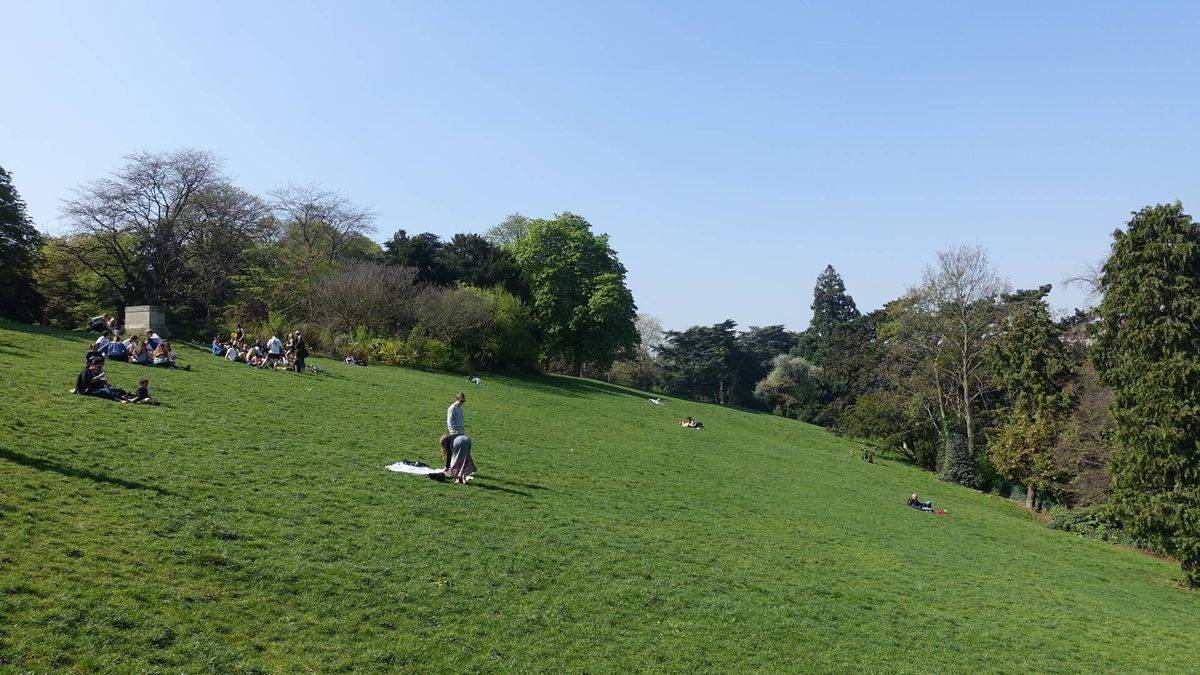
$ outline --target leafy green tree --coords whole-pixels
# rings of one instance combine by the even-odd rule
[[[482,288],[501,287],[519,298],[529,299],[529,290],[522,277],[520,269],[510,250],[494,245],[483,236],[476,234],[456,234],[442,247],[441,254],[444,265],[454,282]]]
[[[666,331],[664,343],[659,347],[659,359],[663,368],[664,388],[671,394],[724,405],[730,402],[733,393],[737,386],[738,367],[743,355],[739,347],[735,321],[727,320],[711,326],[693,326],[684,331]]]
[[[1111,510],[1132,534],[1177,555],[1188,586],[1200,587],[1200,226],[1176,204],[1147,207],[1134,214],[1124,231],[1118,230],[1100,282],[1102,294],[1093,356],[1103,381],[1114,389]]]
[[[384,243],[384,256],[388,264],[414,268],[419,282],[443,285],[452,283],[453,275],[446,266],[443,251],[445,245],[437,235],[432,233],[422,233],[411,237],[402,228]]]
[[[33,271],[38,249],[43,245],[43,238],[26,215],[26,205],[13,185],[10,173],[0,166],[0,315],[20,321],[30,321],[38,318],[41,299],[35,288],[33,277]]]
[[[781,354],[774,359],[772,368],[766,377],[757,383],[754,392],[757,398],[772,408],[775,413],[787,417],[810,421],[815,418],[825,396],[820,369],[801,357],[785,354]]]
[[[592,233],[590,224],[580,216],[565,211],[552,220],[532,220],[524,237],[513,243],[511,248],[530,290],[533,316],[542,340],[543,354],[547,359],[564,358],[571,362],[574,374],[582,374],[586,362],[605,369],[619,353],[633,350],[638,338],[635,326],[636,308],[632,294],[625,284],[626,270],[609,244],[607,235]]]
[[[1047,284],[1034,291],[1022,291],[1006,298],[1010,311],[1006,329],[994,347],[994,377],[1008,406],[1001,415],[988,447],[989,460],[1002,475],[1027,487],[1027,507],[1032,509],[1040,505],[1039,497],[1060,479],[1060,469],[1055,460],[1054,450],[1060,433],[1073,405],[1071,385],[1074,376],[1072,359],[1061,329],[1052,319],[1044,298],[1052,288]]]
[[[508,247],[524,237],[528,231],[531,220],[519,213],[514,213],[509,215],[500,223],[487,230],[483,236],[492,244],[501,247]]]

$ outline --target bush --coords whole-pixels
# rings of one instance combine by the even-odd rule
[[[1071,508],[1055,505],[1048,510],[1051,528],[1069,532],[1085,537],[1125,546],[1145,548],[1143,544],[1108,519],[1103,509],[1099,507]]]

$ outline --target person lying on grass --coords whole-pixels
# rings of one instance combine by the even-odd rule
[[[690,416],[685,419],[680,421],[681,426],[687,428],[700,429],[704,429],[703,424],[695,420]]]
[[[921,501],[917,493],[913,493],[907,503],[908,506],[926,512],[930,512],[939,515],[946,515],[948,512],[942,509],[934,509],[932,506],[932,500],[928,501]]]

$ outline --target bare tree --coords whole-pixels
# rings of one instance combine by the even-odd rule
[[[189,296],[204,307],[206,323],[212,320],[214,307],[224,306],[235,290],[235,279],[247,273],[247,264],[275,235],[274,221],[268,218],[269,209],[259,198],[225,182],[219,182],[198,192],[192,212],[195,221],[187,259]]]
[[[364,235],[374,231],[374,212],[354,206],[342,196],[309,185],[305,186],[290,186],[271,192],[272,204],[283,222],[286,232],[311,255],[329,260],[337,260],[346,250],[347,245],[357,236]]]
[[[479,334],[492,322],[493,312],[484,299],[464,289],[454,288],[449,289],[426,286],[418,299],[419,309],[419,321],[428,330],[430,335],[448,344],[469,336]]]
[[[992,389],[987,377],[988,349],[998,333],[1003,315],[1001,296],[1010,286],[997,275],[983,248],[963,246],[938,253],[936,265],[926,268],[921,284],[910,290],[899,307],[898,333],[892,347],[904,367],[911,390],[923,401],[929,418],[944,435],[960,424],[965,440],[967,453],[973,458],[977,456],[977,411]]]
[[[313,292],[309,300],[315,315],[339,332],[349,333],[361,326],[378,335],[391,335],[396,329],[409,327],[415,322],[417,314],[417,300],[422,290],[416,284],[416,272],[412,268],[357,261],[345,264],[338,271],[323,279]]]
[[[179,295],[186,270],[187,249],[198,221],[189,212],[200,193],[208,187],[223,181],[219,160],[211,153],[194,150],[179,150],[168,153],[140,153],[127,156],[125,165],[108,178],[95,181],[77,190],[74,197],[64,202],[61,212],[79,238],[69,241],[86,241],[99,247],[108,264],[97,261],[91,247],[67,246],[80,263],[110,284],[126,303],[171,301]]]
[[[635,320],[635,326],[640,337],[639,350],[644,354],[651,357],[655,355],[662,344],[664,336],[664,332],[661,322],[657,317],[644,313],[638,313]]]

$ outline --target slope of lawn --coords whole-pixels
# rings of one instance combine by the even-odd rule
[[[87,340],[82,334],[0,324],[0,670],[246,671],[381,670],[972,670],[1185,671],[1199,668],[1200,594],[1181,591],[1173,564],[1049,529],[1004,500],[937,483],[929,474],[890,460],[868,465],[855,457],[855,444],[795,421],[673,400],[658,408],[636,392],[575,378],[488,378],[477,388],[454,376],[380,367],[358,368],[317,360],[328,374],[312,376],[251,370],[196,349],[182,349],[192,373],[109,363],[109,380],[128,389],[145,373],[163,407],[124,405],[69,395]],[[466,419],[480,469],[479,479],[465,488],[383,470],[402,457],[434,463],[446,406],[459,388],[468,391]],[[951,511],[946,519],[907,509],[903,500],[915,490]],[[674,421],[689,414],[706,423],[705,431],[682,430]]]

